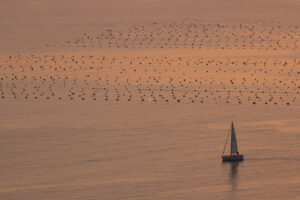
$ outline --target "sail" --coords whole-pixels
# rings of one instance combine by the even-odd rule
[[[238,153],[238,149],[236,137],[234,128],[233,123],[232,121],[231,130],[231,154],[236,154]]]

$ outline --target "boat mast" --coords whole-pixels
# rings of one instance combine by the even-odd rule
[[[238,154],[238,150],[237,141],[234,128],[233,122],[232,121],[231,128],[231,155],[234,154]]]

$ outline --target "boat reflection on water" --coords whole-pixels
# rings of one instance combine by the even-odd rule
[[[228,182],[230,186],[231,184],[231,189],[228,194],[228,198],[227,199],[233,200],[238,199],[236,195],[238,188],[238,167],[240,164],[240,162],[238,161],[234,162],[223,162],[222,164],[225,169],[226,167],[226,171],[229,167],[229,175]]]
[[[235,189],[237,185],[237,181],[238,171],[239,162],[231,162],[230,165],[231,170],[230,171],[230,182],[232,186],[232,189]]]

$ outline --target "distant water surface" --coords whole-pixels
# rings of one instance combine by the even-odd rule
[[[223,105],[209,106],[193,104],[106,104],[70,102],[38,102],[34,104],[23,102],[3,102],[1,104],[0,129],[0,199],[194,199],[300,199],[300,151],[299,142],[300,120],[297,106],[290,107],[282,106]],[[239,149],[245,156],[245,161],[238,163],[221,163],[221,155],[231,120],[235,122]]]

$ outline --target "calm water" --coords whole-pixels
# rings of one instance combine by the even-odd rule
[[[0,199],[194,199],[300,199],[300,126],[299,107],[275,106],[216,105],[178,104],[169,105],[141,104],[102,104],[92,103],[38,102],[34,103],[16,102],[12,103],[1,101],[0,132]],[[238,163],[222,163],[220,157],[232,119],[235,123],[239,148],[246,161]]]

